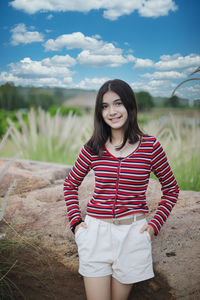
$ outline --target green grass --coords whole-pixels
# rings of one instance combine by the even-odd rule
[[[195,154],[197,155],[192,155],[191,159],[187,161],[186,162],[184,158],[183,157],[181,165],[180,163],[176,164],[176,162],[174,162],[170,165],[172,165],[172,169],[174,169],[174,174],[181,190],[187,190],[200,191],[200,160],[199,155]]]
[[[21,128],[15,128],[11,131],[11,138],[4,146],[1,152],[1,156],[6,157],[14,157],[16,153],[20,153],[19,158],[66,164],[73,164],[82,146],[88,139],[92,133],[93,123],[93,116],[90,114],[79,116],[71,114],[67,116],[63,116],[58,113],[54,116],[50,116],[50,114],[42,110],[36,112],[32,109],[28,114],[28,126],[18,114],[18,118]],[[148,114],[139,114],[139,121],[142,128],[145,133],[152,135],[158,138],[167,154],[168,159],[181,189],[200,191],[200,161],[199,157],[200,147],[200,130],[199,115],[198,111],[185,111],[173,110],[174,114],[165,113],[157,110]]]
[[[189,111],[182,114],[182,112],[177,110],[177,114],[169,114],[163,115],[159,118],[152,118],[149,122],[145,123],[143,127],[145,132],[152,135],[156,136],[161,143],[166,153],[172,169],[179,185],[181,190],[189,190],[200,191],[200,154],[199,156],[200,148],[200,128],[199,117],[198,112],[194,111]],[[153,174],[151,178],[155,178]]]
[[[187,190],[200,191],[200,160],[198,155],[196,155],[196,158],[193,154],[192,160],[187,161],[184,160],[184,156],[182,161],[179,160],[179,164],[175,161],[177,160],[169,159],[169,155],[167,155],[170,162],[170,165],[176,179],[179,186],[180,190]],[[152,172],[150,177],[157,180],[157,178]]]
[[[84,143],[89,137],[92,131],[93,122],[91,115],[78,116],[71,113],[64,117],[58,112],[55,116],[51,116],[49,113],[39,109],[38,112],[31,110],[28,114],[28,125],[25,123],[20,114],[17,116],[21,127],[18,130],[10,120],[9,122],[13,127],[11,134],[11,139],[4,146],[1,152],[1,157],[14,157],[18,152],[18,158],[22,158],[26,159],[60,163],[65,164],[73,164],[74,161]]]

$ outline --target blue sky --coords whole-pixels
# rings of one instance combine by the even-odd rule
[[[164,96],[169,97],[175,86],[183,80],[190,78],[190,74],[200,65],[200,37],[199,33],[200,23],[200,0],[192,0],[108,0],[14,0],[10,1],[1,1],[0,6],[1,15],[0,22],[0,43],[1,47],[0,64],[0,85],[11,80],[15,85],[32,86],[45,86],[78,87],[86,89],[98,89],[107,79],[119,78],[128,82],[135,91],[144,90],[148,91],[154,96]],[[196,99],[200,97],[200,86],[199,81],[193,81],[184,85],[178,90],[177,95],[191,99]]]

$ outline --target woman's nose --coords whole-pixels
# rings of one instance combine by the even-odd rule
[[[109,114],[112,115],[116,113],[115,108],[112,106],[110,106],[109,109]]]

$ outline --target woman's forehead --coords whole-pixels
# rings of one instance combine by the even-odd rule
[[[103,95],[102,102],[113,102],[119,100],[120,100],[120,96],[116,93],[112,91],[109,91],[107,92]]]

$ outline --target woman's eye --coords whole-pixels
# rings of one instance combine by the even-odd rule
[[[121,102],[116,102],[116,105],[119,106],[123,103],[120,101]]]
[[[104,104],[103,106],[102,104],[102,109],[106,109],[107,107],[108,106]]]

